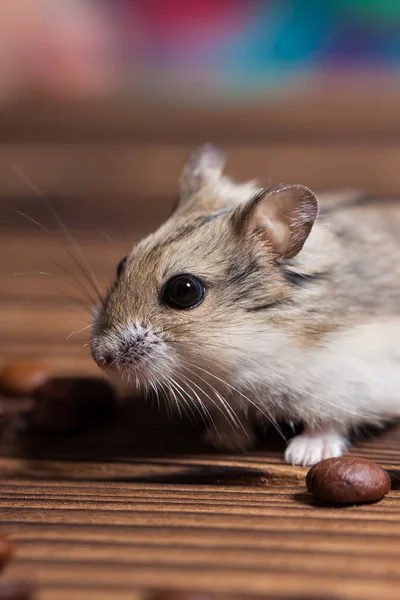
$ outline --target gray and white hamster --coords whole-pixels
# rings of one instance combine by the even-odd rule
[[[115,371],[135,384],[169,396],[188,411],[200,411],[212,424],[207,435],[217,447],[243,448],[252,446],[256,421],[303,423],[303,432],[290,440],[284,456],[289,463],[311,465],[327,457],[339,456],[349,447],[349,433],[364,426],[381,424],[400,416],[400,202],[351,201],[319,203],[313,191],[301,185],[282,185],[264,189],[253,183],[237,184],[223,175],[225,157],[220,149],[206,144],[193,153],[182,174],[179,202],[171,217],[155,232],[139,243],[118,267],[117,277],[100,306],[95,309],[91,347],[93,357],[101,367]]]

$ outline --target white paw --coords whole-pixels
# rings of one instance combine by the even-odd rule
[[[339,457],[349,448],[349,443],[346,438],[335,432],[325,432],[313,433],[305,432],[294,438],[290,441],[285,452],[285,461],[293,465],[311,466],[327,458]]]
[[[250,431],[244,429],[233,430],[230,426],[227,428],[216,428],[214,427],[207,430],[204,436],[204,442],[208,445],[212,445],[215,449],[222,450],[226,450],[234,452],[242,452],[253,445],[253,438]]]

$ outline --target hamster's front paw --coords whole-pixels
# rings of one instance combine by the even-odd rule
[[[224,450],[234,452],[243,452],[253,446],[254,442],[254,435],[252,427],[247,423],[242,425],[243,427],[233,429],[232,425],[226,421],[220,421],[215,424],[215,426],[207,430],[204,437],[204,441],[207,445],[211,445],[218,450]]]
[[[314,430],[310,428],[306,428],[300,435],[293,438],[289,443],[285,453],[285,461],[293,465],[311,466],[326,458],[339,457],[347,450],[350,444],[347,439],[332,428]]]

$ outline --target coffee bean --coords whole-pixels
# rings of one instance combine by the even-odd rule
[[[0,372],[0,392],[8,396],[29,396],[50,377],[49,370],[43,365],[39,363],[20,361],[15,361],[8,364],[4,365]]]
[[[390,491],[390,479],[387,472],[374,462],[365,459],[353,457],[341,457],[339,458],[329,458],[318,463],[311,468],[307,475],[306,482],[308,490],[318,498],[332,503],[343,504],[355,504],[373,502],[379,500]]]
[[[41,397],[36,399],[33,409],[27,416],[27,420],[28,428],[42,433],[57,434],[68,434],[80,432],[85,429],[86,422],[84,418],[83,412],[75,399],[68,397],[61,397],[56,395],[47,397],[41,394]]]
[[[76,379],[75,388],[77,397],[81,399],[82,406],[84,411],[86,420],[90,423],[96,423],[107,422],[113,415],[115,411],[115,395],[113,390],[109,384],[104,380],[99,378],[82,378]]]
[[[4,565],[10,558],[12,553],[12,545],[10,541],[6,537],[0,536],[0,567]]]
[[[52,378],[36,390],[34,397],[35,404],[28,418],[28,423],[32,429],[51,434],[68,434],[84,431],[90,424],[107,421],[112,417],[115,405],[114,392],[107,382],[101,379],[79,378]]]
[[[0,600],[31,600],[34,598],[35,586],[31,583],[27,581],[22,580],[12,579],[6,580],[0,579]]]

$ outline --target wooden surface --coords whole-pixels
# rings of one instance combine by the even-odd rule
[[[122,392],[113,422],[73,437],[43,437],[25,432],[19,412],[30,408],[31,399],[6,402],[13,415],[0,439],[0,530],[14,540],[15,556],[4,573],[38,580],[38,600],[141,600],[150,589],[168,586],[258,597],[268,600],[397,600],[400,596],[400,428],[394,428],[358,444],[351,453],[375,460],[391,471],[393,489],[381,503],[357,507],[335,508],[319,505],[305,490],[305,469],[285,465],[281,458],[284,443],[272,431],[251,454],[240,456],[217,454],[202,444],[202,429],[178,420],[169,423],[168,414]],[[209,140],[222,144],[229,157],[229,171],[238,179],[259,177],[266,183],[293,181],[321,189],[346,186],[400,193],[400,141],[399,98],[383,100],[372,91],[367,99],[330,97],[330,89],[326,98],[272,103],[265,107],[198,110],[116,107],[53,108],[34,105],[1,111],[0,129],[0,361],[19,357],[43,360],[59,375],[100,375],[85,346],[90,315],[89,287],[76,263],[80,251],[66,237],[33,188],[9,166],[14,163],[51,201],[76,239],[104,289],[114,274],[115,266],[137,239],[161,222],[173,204],[178,173],[191,147]]]
[[[10,164],[17,165],[46,194],[67,205],[71,199],[83,206],[86,213],[95,206],[102,213],[106,202],[124,197],[139,211],[145,198],[147,208],[174,195],[179,172],[193,147],[208,141],[221,145],[228,154],[228,171],[239,180],[258,178],[265,184],[287,182],[302,183],[318,191],[334,187],[355,187],[377,192],[400,193],[400,94],[398,90],[384,96],[377,80],[370,80],[367,94],[352,94],[348,80],[341,94],[332,82],[316,92],[300,95],[287,93],[285,98],[269,98],[260,104],[252,106],[232,105],[227,107],[191,108],[184,106],[158,106],[129,104],[44,105],[42,100],[0,110],[0,197],[26,202],[31,196],[29,185],[10,168]]]
[[[262,441],[258,449],[245,457],[216,454],[201,444],[201,431],[184,422],[169,423],[165,415],[138,400],[122,400],[115,421],[79,436],[62,438],[43,438],[26,434],[15,415],[0,440],[0,514],[1,532],[8,534],[15,543],[15,559],[5,568],[5,574],[34,578],[39,584],[38,600],[131,600],[143,598],[147,589],[167,586],[253,595],[269,599],[396,599],[400,597],[400,483],[400,430],[392,430],[356,446],[354,455],[369,457],[391,470],[395,489],[381,503],[358,507],[334,508],[321,506],[307,494],[304,483],[305,469],[284,465],[281,459],[282,445],[276,435]],[[85,283],[69,252],[75,252],[59,230],[51,229],[48,234],[16,213],[4,210],[0,235],[0,334],[2,359],[25,357],[42,359],[59,374],[99,374],[83,344],[89,339],[86,331],[77,332],[88,324],[90,304],[79,288]],[[72,224],[72,230],[103,286],[111,279],[116,264],[136,238],[162,219],[167,202],[146,222],[124,225],[125,231],[104,227],[108,219],[94,221],[91,229]],[[10,411],[29,407],[29,399],[25,402],[9,401]],[[42,215],[40,204],[35,204],[30,216]],[[52,219],[43,215],[42,224],[49,225]],[[38,270],[49,275],[28,274]]]

